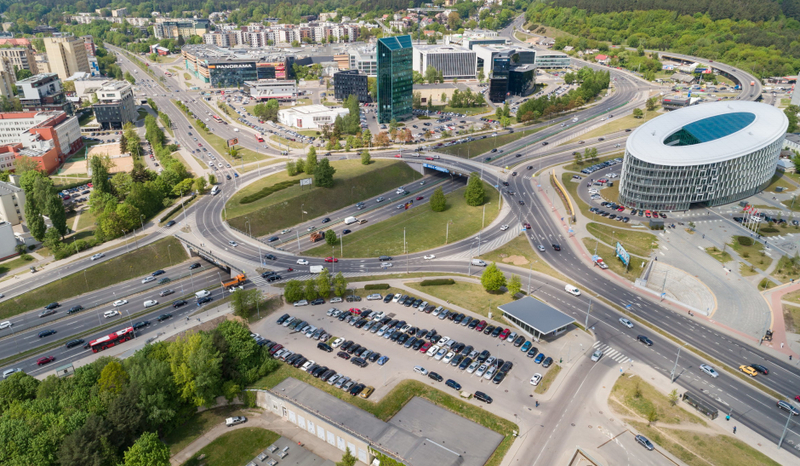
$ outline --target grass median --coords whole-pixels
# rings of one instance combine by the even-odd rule
[[[638,278],[641,273],[644,266],[648,261],[633,255],[630,256],[630,264],[627,268],[624,263],[616,257],[615,249],[604,244],[601,244],[594,239],[590,238],[582,238],[585,246],[590,253],[595,253],[603,258],[609,270],[633,282]]]
[[[384,221],[362,227],[355,227],[354,232],[339,239],[343,242],[344,257],[376,257],[382,255],[400,255],[404,253],[403,241],[406,241],[408,253],[424,251],[459,241],[478,233],[482,226],[483,206],[468,206],[464,197],[465,188],[460,188],[446,195],[448,208],[442,212],[433,212],[429,204],[425,203],[409,209]],[[486,213],[485,225],[489,225],[498,214],[498,192],[490,185],[484,182]],[[325,244],[305,251],[306,255],[320,257],[331,256],[331,246]],[[402,257],[396,257],[394,268],[402,267]],[[405,203],[414,196],[403,198]],[[341,251],[341,247],[337,244],[336,251]]]
[[[180,263],[189,258],[178,240],[172,236],[141,247],[131,252],[95,265],[81,272],[66,276],[21,295],[7,299],[0,304],[0,319],[5,319],[35,309],[39,309],[49,303],[63,300],[113,285],[123,281],[143,276],[156,270]]]
[[[755,241],[754,239],[748,236],[743,236],[735,235],[732,242],[729,245],[743,258],[752,264],[750,267],[742,263],[740,269],[741,276],[751,276],[757,273],[755,269],[757,267],[762,270],[767,270],[772,263],[773,259],[765,254],[763,244]]]
[[[479,256],[482,260],[512,265],[545,274],[565,282],[571,282],[564,275],[554,269],[546,262],[539,255],[530,245],[527,238],[524,234],[521,234],[499,248]]]
[[[608,135],[617,132],[635,128],[661,115],[657,110],[645,112],[642,118],[635,118],[632,114],[621,117],[612,118],[606,123],[599,127],[568,141],[568,143],[575,142],[581,140],[588,140],[594,138]]]
[[[244,198],[265,188],[287,180],[308,178],[307,174],[300,174],[291,178],[285,171],[262,179],[251,184],[238,191],[226,204],[227,218],[231,225],[244,231],[246,221],[250,219],[253,235],[259,236],[278,230],[296,225],[306,219],[318,217],[363,200],[367,200],[394,187],[410,183],[423,177],[403,162],[392,160],[375,160],[369,165],[362,165],[360,160],[345,160],[330,162],[336,170],[333,188],[323,188],[295,185],[276,192],[250,203],[241,203]]]
[[[259,427],[245,427],[222,434],[196,453],[193,457],[183,464],[187,466],[209,465],[218,466],[241,466],[254,458],[261,452],[280,438],[280,434]],[[203,455],[202,461],[198,458]]]
[[[607,225],[596,223],[588,223],[586,226],[588,231],[594,236],[607,244],[614,245],[619,242],[629,253],[645,257],[649,256],[653,250],[658,248],[658,238],[654,235],[646,232],[629,230],[620,228],[613,228]]]
[[[436,149],[439,152],[465,158],[474,158],[489,152],[494,148],[498,148],[515,141],[521,138],[538,132],[546,127],[539,127],[531,129],[502,134],[494,137],[490,135],[484,139],[480,139],[466,143],[458,144],[448,147],[443,147]]]

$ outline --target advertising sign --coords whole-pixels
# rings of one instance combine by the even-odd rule
[[[449,170],[445,168],[439,167],[435,165],[424,163],[423,166],[424,168],[428,168],[444,173],[449,173]]]
[[[300,185],[303,186],[308,185],[312,185],[313,181],[313,178],[307,178],[305,179],[301,179],[300,181]]]
[[[238,138],[232,138],[227,140],[227,146],[230,147],[238,144]]]
[[[626,267],[629,265],[630,257],[630,256],[624,248],[618,241],[616,244],[616,253],[617,257],[621,260]]]

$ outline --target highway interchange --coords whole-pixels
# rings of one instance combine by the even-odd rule
[[[765,363],[772,371],[757,381],[791,399],[800,385],[800,374],[793,367],[690,318],[663,307],[604,272],[592,268],[587,258],[572,246],[566,227],[552,211],[550,202],[555,195],[540,190],[523,167],[538,162],[546,166],[569,162],[580,144],[542,146],[540,142],[572,139],[602,116],[624,114],[642,105],[648,94],[649,85],[625,72],[611,70],[614,90],[606,100],[578,114],[579,122],[573,123],[570,116],[552,121],[551,125],[504,147],[503,155],[483,164],[480,156],[469,160],[439,154],[441,159],[430,163],[463,173],[482,170],[484,180],[496,186],[506,180],[518,195],[504,198],[510,207],[508,214],[496,221],[518,227],[522,220],[532,223],[531,247],[544,243],[543,259],[570,277],[586,293],[578,298],[565,293],[561,282],[548,278],[534,278],[532,293],[583,322],[591,294],[595,296],[589,321],[598,341],[611,345],[636,361],[669,373],[679,348],[673,341],[645,328],[636,318],[636,328],[630,330],[618,323],[621,308],[733,369],[744,363]],[[186,240],[198,233],[206,247],[250,273],[256,286],[266,285],[253,271],[263,265],[262,254],[269,252],[278,257],[266,265],[282,272],[291,267],[298,268],[294,253],[273,249],[249,239],[241,240],[222,220],[223,205],[238,186],[283,169],[283,164],[274,164],[229,181],[218,175],[223,195],[205,197],[187,210],[198,228]],[[98,304],[96,308],[67,317],[63,316],[74,300],[66,301],[55,316],[39,319],[36,311],[18,316],[14,332],[0,337],[0,358],[9,358],[17,352],[33,349],[53,338],[61,339],[86,332],[115,299],[134,294],[129,308],[142,311],[140,302],[150,298],[166,300],[155,296],[165,287],[190,286],[185,278],[178,283],[145,288],[136,280],[85,295],[79,301]],[[775,399],[724,371],[714,381],[700,376],[697,365],[708,362],[689,350],[681,352],[675,384],[682,389],[704,394],[722,412],[733,412],[735,419],[776,443],[787,417],[775,408]],[[439,260],[471,250],[477,240],[477,236],[444,247],[409,255],[407,266],[411,272],[435,272],[468,273],[468,260]],[[153,101],[172,118],[177,140],[187,147],[196,147],[194,125],[169,100],[188,96],[154,87]],[[36,375],[35,360],[41,356],[55,354],[59,365],[85,356],[82,347],[65,350],[61,347],[12,364]],[[379,271],[377,258],[340,260],[335,269],[351,276]],[[276,150],[260,148],[247,130],[235,132],[230,125],[214,126],[214,133],[224,138],[238,137],[242,146],[277,156]],[[751,99],[760,94],[760,83],[752,90],[748,74],[715,62],[716,67],[734,76],[743,86],[740,98]],[[219,275],[210,271],[193,276],[195,290],[214,287],[219,294]],[[7,296],[55,279],[56,270],[47,270],[22,286],[8,289]],[[523,448],[540,464],[549,464],[547,455],[531,454],[543,450],[543,439],[530,439]],[[625,134],[616,134],[595,145],[599,150],[612,152]],[[800,435],[791,430],[783,447],[800,456],[791,446],[800,444]],[[369,215],[377,220],[390,216],[396,205],[388,202],[387,206]],[[197,116],[204,115],[209,107],[197,98],[188,105]],[[482,232],[482,244],[505,234],[497,227]],[[61,274],[73,273],[91,265],[82,260],[59,270]],[[33,336],[52,323],[60,332],[42,340]],[[558,397],[565,400],[577,393],[580,383],[571,383]],[[651,348],[640,344],[634,338],[643,332],[655,342]],[[132,72],[138,68],[119,53],[122,70]],[[501,167],[518,163],[520,176],[513,176]],[[153,319],[164,310],[153,310],[132,320]],[[305,270],[282,274],[285,279],[308,276]],[[372,152],[374,157],[393,157],[398,150]],[[340,218],[354,212],[351,207],[329,216]],[[124,253],[124,247],[106,253],[107,259]],[[558,253],[548,245],[556,242],[564,246]],[[433,253],[438,259],[426,262],[421,256]],[[500,268],[509,273],[520,270],[500,264]],[[239,239],[239,247],[229,248],[229,240]],[[171,90],[179,88],[173,79],[167,79]],[[147,241],[172,232],[161,230]],[[88,340],[109,331],[100,331],[84,338]],[[146,333],[158,331],[157,324],[145,329]],[[222,174],[233,173],[232,169],[224,168]],[[313,263],[321,263],[321,259],[309,259]],[[204,142],[210,153],[215,151]],[[562,414],[554,411],[548,417]]]

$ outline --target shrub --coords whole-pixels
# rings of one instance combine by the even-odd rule
[[[431,279],[429,280],[424,280],[419,284],[422,286],[431,286],[448,285],[452,285],[456,282],[452,279]]]
[[[780,231],[776,228],[772,227],[764,227],[759,230],[760,233],[776,233]]]
[[[244,197],[240,200],[240,204],[248,204],[256,201],[276,192],[287,188],[296,184],[301,183],[299,179],[295,180],[289,180],[277,183],[273,185],[264,188],[254,193]]]
[[[379,283],[380,284],[368,284],[364,286],[365,291],[366,290],[382,290],[389,289],[391,285],[387,284],[383,284]]]
[[[179,202],[176,206],[163,216],[160,218],[159,223],[163,223],[164,222],[170,217],[179,211],[183,208],[183,205],[188,204],[190,202],[196,197],[196,194],[193,194],[182,206]]]
[[[754,242],[753,238],[749,237],[741,236],[737,236],[736,238],[738,243],[743,246],[751,246],[755,243]]]

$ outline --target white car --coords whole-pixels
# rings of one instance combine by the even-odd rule
[[[442,361],[445,363],[450,363],[454,356],[455,356],[455,352],[451,351],[450,350],[442,359]]]
[[[591,359],[593,362],[597,362],[598,361],[602,358],[603,354],[603,351],[598,349],[592,354]]]
[[[285,229],[281,231],[281,234],[285,234],[291,231],[291,229]]]
[[[340,346],[345,340],[342,338],[336,338],[331,345],[331,347],[336,348]]]
[[[719,374],[715,371],[715,369],[708,365],[704,364],[700,364],[699,369],[709,375],[713,378],[717,378]]]
[[[503,224],[504,225],[501,225],[500,229],[502,230],[500,231],[504,231],[508,230],[509,226],[507,224]]]
[[[299,300],[301,301],[296,301],[294,304],[295,307],[305,306],[309,304],[307,300]]]
[[[439,352],[440,351],[440,347],[437,345],[433,345],[433,346],[429,348],[429,349],[426,353],[427,356],[433,356]]]
[[[9,328],[13,325],[12,324],[10,321],[5,321],[1,323],[0,324],[0,330],[4,329]]]
[[[104,318],[109,318],[114,317],[120,315],[119,311],[115,310],[111,310],[104,312]]]
[[[417,373],[421,375],[427,375],[428,373],[428,371],[424,368],[420,366],[415,366],[413,370]]]
[[[474,374],[479,377],[481,377],[485,372],[488,366],[488,365],[484,363],[485,364],[481,364]]]
[[[390,263],[383,263],[381,266],[383,269],[393,267],[393,263],[389,262]]]
[[[305,371],[310,367],[314,365],[316,363],[312,360],[308,360],[301,366],[301,370]]]
[[[233,241],[229,241],[228,244],[232,247],[236,247],[238,246],[237,242]],[[220,165],[221,167],[221,164]]]
[[[335,297],[330,299],[329,303],[339,303],[343,302],[343,299],[340,297]]]
[[[424,258],[426,260],[431,260],[435,258],[436,256],[432,254],[428,255],[425,255]]]
[[[158,301],[156,300],[148,300],[143,303],[143,304],[145,308],[148,308],[154,306],[158,304]]]
[[[17,372],[22,372],[22,369],[18,368],[11,368],[13,369],[8,369],[3,372],[3,379],[5,379]]]
[[[629,328],[634,328],[634,324],[629,320],[625,318],[619,318],[619,322]]]
[[[298,259],[296,263],[299,265],[307,265],[310,263],[307,260],[303,259]]]
[[[374,293],[369,295],[365,298],[368,300],[379,300],[383,299],[382,295],[381,295],[377,293]]]
[[[545,251],[545,247],[543,245],[539,244],[537,247],[537,248],[540,252],[544,252]]]
[[[94,261],[101,258],[105,256],[103,253],[98,253],[91,256],[91,261]]]
[[[539,373],[535,373],[532,377],[530,381],[531,385],[533,385],[535,386],[539,384],[542,378],[542,375]]]
[[[480,364],[478,361],[473,361],[467,369],[467,372],[471,374],[474,373]]]
[[[157,280],[156,279],[156,278],[152,276],[148,276],[148,277],[143,278],[141,282],[143,284]]]
[[[122,306],[128,304],[128,301],[124,299],[120,299],[122,300],[118,300],[113,303],[113,306],[116,307]]]

